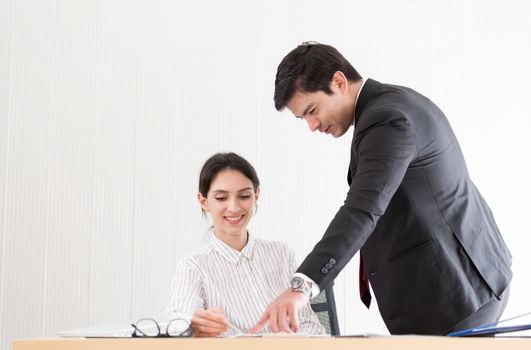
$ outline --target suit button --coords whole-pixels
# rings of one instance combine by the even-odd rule
[[[325,267],[324,266],[321,270],[321,272],[324,274],[326,274],[330,271]]]
[[[330,263],[326,263],[325,266],[327,269],[330,269],[334,266]]]
[[[334,258],[330,258],[329,261],[329,263],[333,265],[336,264],[336,260]]]

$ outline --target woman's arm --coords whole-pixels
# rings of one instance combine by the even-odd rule
[[[214,306],[204,310],[206,297],[204,292],[201,274],[198,267],[189,259],[183,258],[177,263],[171,289],[170,300],[165,312],[165,319],[172,319],[179,318],[190,322],[195,336],[200,337],[212,337],[217,336],[224,332],[228,329],[228,322],[222,309]]]
[[[203,308],[205,303],[205,297],[201,275],[197,266],[187,258],[182,258],[176,265],[170,293],[170,300],[164,313],[164,318],[171,319],[180,318],[190,322],[195,312],[198,308]]]

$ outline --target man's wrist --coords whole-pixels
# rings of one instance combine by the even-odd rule
[[[291,288],[292,290],[306,294],[310,298],[312,298],[316,296],[320,293],[320,289],[318,285],[311,279],[305,275],[301,273],[295,273],[291,281],[297,285],[300,283],[296,281],[292,281],[296,278],[301,278],[304,284],[305,285],[298,287],[300,288]]]

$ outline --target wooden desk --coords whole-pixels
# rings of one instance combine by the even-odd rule
[[[464,338],[430,337],[388,336],[389,337],[351,338],[346,337],[336,338],[268,337],[258,338],[196,338],[118,339],[93,339],[78,338],[72,339],[58,338],[15,340],[13,344],[13,350],[208,350],[214,349],[247,350],[336,350],[380,350],[384,349],[425,350],[515,350],[531,350],[531,338]]]

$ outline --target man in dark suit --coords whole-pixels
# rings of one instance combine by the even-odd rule
[[[279,111],[286,107],[297,117],[306,120],[312,132],[318,130],[338,138],[354,126],[348,181],[350,187],[343,205],[334,217],[324,235],[298,269],[291,282],[291,287],[268,306],[261,320],[250,332],[255,332],[267,325],[273,332],[297,330],[297,310],[312,297],[328,287],[356,252],[360,249],[360,291],[363,302],[369,307],[371,299],[367,281],[372,287],[383,319],[391,334],[443,334],[498,320],[505,308],[511,279],[511,255],[502,238],[489,207],[471,180],[458,142],[443,112],[427,98],[409,88],[385,84],[370,79],[364,80],[334,47],[315,43],[304,43],[290,52],[279,65],[275,83],[275,106]]]

